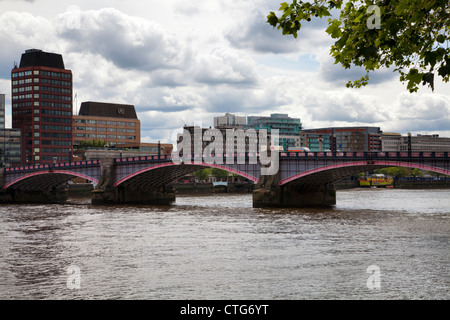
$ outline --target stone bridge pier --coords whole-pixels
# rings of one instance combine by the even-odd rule
[[[306,207],[333,207],[336,203],[336,191],[333,184],[315,185],[299,185],[291,184],[279,185],[280,179],[280,174],[278,173],[275,175],[265,176],[261,176],[253,191],[253,208],[278,207],[295,207],[299,208]]]
[[[154,186],[138,187],[131,184],[121,184],[115,187],[117,166],[114,165],[114,158],[103,158],[101,161],[101,174],[99,182],[96,187],[92,192],[92,204],[97,205],[120,204],[140,204],[163,205],[167,205],[172,204],[175,200],[175,194],[173,188],[171,190],[165,186]]]

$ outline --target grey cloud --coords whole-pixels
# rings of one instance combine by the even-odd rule
[[[279,30],[275,29],[265,22],[265,17],[261,15],[249,15],[249,18],[227,30],[224,37],[235,47],[241,49],[251,49],[257,52],[274,53],[283,53],[294,52],[298,50],[298,42],[292,37],[283,36]]]
[[[297,38],[295,38],[291,35],[283,35],[281,30],[272,27],[267,21],[267,15],[272,11],[277,11],[282,1],[265,1],[259,5],[263,8],[273,8],[271,9],[259,9],[249,12],[245,15],[245,19],[240,20],[238,23],[230,27],[225,33],[226,39],[235,47],[241,49],[250,49],[262,53],[279,53],[308,52],[313,53],[318,46],[328,45],[331,43],[325,32],[327,25],[326,19],[314,19],[310,22],[303,22]],[[277,16],[282,16],[278,12]]]
[[[352,66],[348,69],[346,69],[339,64],[334,64],[334,61],[332,57],[328,57],[323,61],[321,61],[321,65],[319,71],[320,77],[325,81],[335,86],[341,87],[345,87],[345,84],[350,81],[358,80],[366,75],[366,71],[362,67]],[[391,69],[380,69],[369,73],[369,84],[380,84],[389,81],[393,79],[397,76],[392,67]]]
[[[14,62],[19,63],[21,58],[21,54],[27,49],[36,48],[52,51],[55,42],[52,34],[46,34],[52,30],[51,23],[44,19],[25,12],[5,12],[0,17],[0,41],[1,45],[0,56],[0,78],[6,79],[10,79],[11,75],[11,71],[14,66]],[[40,29],[40,33],[35,31]]]
[[[211,85],[223,84],[240,85],[251,85],[257,83],[257,76],[255,70],[255,63],[251,58],[241,55],[236,52],[224,49],[215,49],[211,54],[200,57],[196,63],[197,68],[194,72],[194,79],[198,82]]]
[[[177,38],[169,34],[157,24],[143,19],[126,15],[115,9],[108,8],[95,11],[81,11],[73,13],[69,12],[60,16],[57,20],[59,36],[68,41],[70,45],[69,50],[77,52],[89,52],[101,55],[123,69],[135,69],[151,71],[163,68],[179,68],[187,65],[190,57],[190,53]],[[68,19],[73,19],[73,14],[79,15],[79,28],[72,27],[67,23]]]
[[[168,113],[179,112],[188,110],[192,110],[194,106],[190,105],[178,105],[174,106],[168,105],[159,105],[145,106],[141,106],[137,105],[136,108],[140,112],[152,111],[156,111]]]

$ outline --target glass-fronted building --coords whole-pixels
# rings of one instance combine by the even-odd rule
[[[0,131],[0,166],[13,167],[22,165],[21,158],[21,129],[8,129],[2,128]]]
[[[5,94],[0,94],[0,167],[12,167],[21,165],[21,129],[6,129],[6,119]]]
[[[382,150],[381,137],[382,133],[379,127],[331,127],[329,128],[311,129],[303,130],[301,135],[302,137],[302,146],[308,147],[312,151],[316,152],[325,151],[337,151],[350,152],[354,151],[365,152],[377,152]]]
[[[0,129],[4,129],[5,127],[5,94],[0,94]]]
[[[302,124],[300,118],[292,118],[287,115],[289,114],[271,114],[270,117],[252,116],[247,116],[247,122],[246,129],[252,128],[258,131],[262,129],[266,130],[270,134],[274,128],[275,129],[279,130],[279,146],[283,148],[284,151],[288,151],[290,147],[291,148],[299,148],[301,144],[300,134],[302,130]]]

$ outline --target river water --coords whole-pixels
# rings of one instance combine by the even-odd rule
[[[353,189],[337,192],[337,206],[332,209],[253,209],[251,194],[234,195],[220,194],[201,196],[178,196],[176,203],[169,207],[127,206],[91,206],[88,200],[73,200],[63,205],[1,205],[0,210],[0,299],[7,299],[201,299],[276,299],[291,300],[314,299],[450,299],[450,190]]]

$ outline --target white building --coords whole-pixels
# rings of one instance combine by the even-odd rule
[[[226,113],[224,116],[214,117],[214,127],[218,129],[237,128],[243,128],[246,123],[247,120],[245,116],[238,116],[234,114]]]
[[[409,134],[404,136],[398,133],[382,133],[382,152],[406,152],[410,151],[415,152],[450,152],[450,138],[445,137],[441,137],[437,134],[429,135],[424,135],[418,134],[417,136],[413,136]]]

